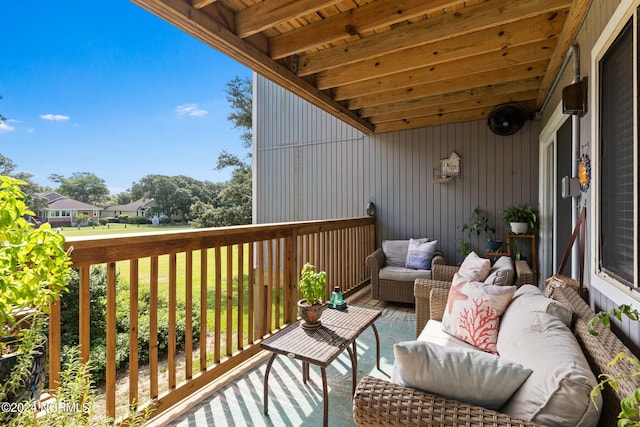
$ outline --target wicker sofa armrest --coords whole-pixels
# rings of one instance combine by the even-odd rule
[[[416,320],[416,337],[418,336],[428,321],[431,317],[430,312],[430,302],[431,292],[433,288],[449,289],[451,285],[451,281],[445,281],[429,279],[416,279],[414,283],[414,288]]]
[[[459,266],[447,265],[443,263],[441,264],[432,265],[432,279],[434,280],[451,282],[453,279],[455,273],[459,270]]]
[[[529,284],[538,285],[534,283],[534,276],[531,268],[526,261],[522,260],[518,260],[520,261],[515,261],[516,278],[514,284],[518,287],[525,284]]]
[[[536,426],[536,424],[512,418],[507,415],[480,407],[444,398],[415,389],[394,384],[384,380],[369,376],[365,376],[359,383],[354,396],[353,405],[354,420],[357,425],[379,425],[396,426],[400,425],[451,426],[459,425],[523,426]]]
[[[372,276],[375,271],[376,277],[378,272],[384,265],[385,263],[385,255],[383,249],[379,248],[371,254],[366,258],[366,264],[370,269]]]
[[[429,320],[435,320],[440,321],[442,320],[447,303],[450,288],[432,288],[430,295],[430,315]]]

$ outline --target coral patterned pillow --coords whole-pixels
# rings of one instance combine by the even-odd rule
[[[442,330],[447,333],[465,341],[486,352],[498,354],[496,347],[500,317],[504,312],[509,304],[516,290],[516,286],[508,286],[490,285],[468,279],[456,273],[453,280],[442,321]]]

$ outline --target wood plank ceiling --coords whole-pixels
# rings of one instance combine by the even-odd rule
[[[552,86],[591,2],[586,0],[402,0],[131,0],[135,3],[305,99],[367,133],[392,131],[486,118],[496,105],[516,102],[531,115],[539,110]]]

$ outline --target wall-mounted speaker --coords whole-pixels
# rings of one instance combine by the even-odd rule
[[[581,117],[587,112],[587,78],[585,77],[581,80],[563,88],[562,93],[562,97],[563,113],[568,114],[577,115]]]

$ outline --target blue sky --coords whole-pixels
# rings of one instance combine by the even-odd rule
[[[229,173],[215,171],[216,158],[223,149],[243,155],[238,131],[226,118],[230,111],[226,101],[225,86],[234,76],[251,77],[251,71],[127,0],[67,0],[60,2],[37,0],[29,2],[3,2],[0,17],[0,96],[0,113],[9,119],[0,129],[0,153],[18,165],[18,171],[31,173],[38,184],[56,186],[47,178],[54,173],[68,177],[75,172],[91,172],[104,179],[112,194],[125,190],[147,174],[186,175],[196,179],[218,182],[228,179]]]

